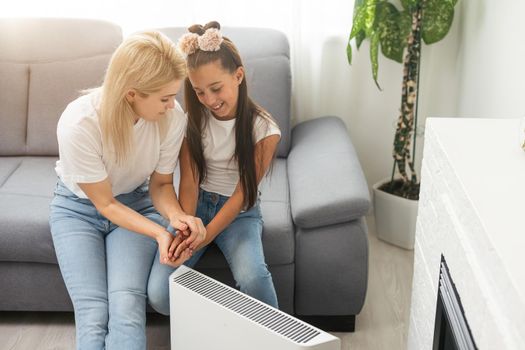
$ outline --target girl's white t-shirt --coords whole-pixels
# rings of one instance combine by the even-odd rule
[[[239,181],[238,165],[234,157],[236,141],[235,140],[235,119],[227,120],[219,120],[209,113],[202,137],[203,151],[206,164],[206,177],[200,186],[203,190],[216,193],[230,197],[233,193]],[[280,129],[274,121],[261,115],[257,115],[254,125],[254,136],[255,144],[264,138],[271,135],[281,135]]]
[[[61,116],[57,128],[57,134],[59,149],[59,157],[55,169],[58,176],[68,189],[81,198],[87,198],[84,192],[79,188],[78,183],[94,183],[109,178],[114,196],[131,192],[145,182],[154,171],[163,174],[172,174],[176,166],[187,123],[187,118],[179,104],[166,113],[167,123],[166,135],[162,141],[158,124],[140,118],[133,127],[133,150],[125,164],[119,165],[114,161],[107,147],[103,147],[99,120],[100,90],[96,90],[75,100],[69,104]]]

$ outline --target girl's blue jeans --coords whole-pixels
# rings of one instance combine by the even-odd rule
[[[146,349],[145,325],[146,321],[146,291],[151,267],[157,252],[157,244],[154,239],[135,233],[113,224],[99,213],[90,200],[77,197],[59,181],[50,208],[50,224],[53,241],[61,272],[74,307],[77,339],[77,349]],[[163,220],[154,208],[148,193],[147,186],[143,185],[130,193],[117,196],[117,200],[157,223],[162,224]]]
[[[262,233],[263,223],[259,201],[252,208],[239,214],[232,223],[215,238],[214,242],[223,253],[230,268],[237,285],[242,292],[270,305],[277,308],[278,304],[272,277],[265,262],[262,243]],[[151,272],[148,287],[148,294],[150,305],[157,311],[165,315],[169,314],[169,292],[168,277],[175,270],[167,265],[161,265],[156,258]],[[205,191],[201,189],[199,195],[196,216],[202,220],[204,225],[208,224],[223,206],[229,197]],[[197,250],[185,264],[186,266],[193,267],[204,253],[207,247]]]

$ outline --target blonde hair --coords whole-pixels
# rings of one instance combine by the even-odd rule
[[[134,89],[140,94],[147,95],[158,91],[172,81],[185,79],[186,73],[186,64],[184,58],[177,50],[173,42],[161,33],[152,31],[135,34],[129,37],[121,43],[112,56],[103,82],[99,121],[101,129],[103,144],[111,149],[114,154],[114,160],[119,164],[123,164],[127,159],[133,148],[133,139],[134,111],[125,96],[130,89]],[[166,133],[166,117],[158,122],[161,136]]]

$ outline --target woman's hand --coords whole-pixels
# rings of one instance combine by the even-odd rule
[[[180,227],[178,237],[180,237],[180,242],[173,241],[168,250],[168,258],[173,259],[177,259],[182,252],[186,249],[195,250],[206,240],[206,230],[200,218],[187,215],[179,215],[171,220],[170,224],[175,228]],[[183,229],[184,225],[187,229]]]

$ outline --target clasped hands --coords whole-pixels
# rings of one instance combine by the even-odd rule
[[[200,218],[195,217],[188,215],[180,215],[170,220],[170,224],[177,232],[175,236],[167,231],[157,238],[158,246],[159,244],[160,262],[163,264],[169,265],[173,267],[178,267],[191,257],[193,253],[206,239],[206,230]]]

